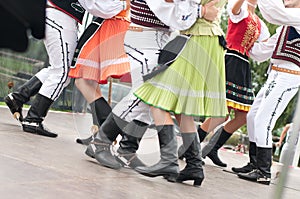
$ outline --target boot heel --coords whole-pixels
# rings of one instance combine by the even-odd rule
[[[168,180],[166,181],[172,182],[176,182],[176,180],[178,176],[178,174],[173,174],[169,175],[164,175],[164,178]]]
[[[193,186],[197,187],[201,186],[203,179],[204,178],[197,178],[199,179],[195,179],[194,182]]]

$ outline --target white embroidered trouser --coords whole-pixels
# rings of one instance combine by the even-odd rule
[[[300,76],[292,74],[271,70],[271,71],[265,84],[258,93],[250,110],[247,115],[247,128],[249,137],[249,141],[255,142],[258,147],[267,148],[272,148],[272,131],[274,127],[277,120],[283,112],[292,98],[294,97],[297,92],[299,88],[300,82]]]
[[[152,119],[149,106],[145,104],[133,95],[133,93],[138,87],[142,85],[143,81],[143,76],[149,73],[157,64],[159,50],[164,46],[169,38],[168,32],[158,31],[149,31],[137,32],[128,30],[125,36],[125,48],[130,58],[131,75],[132,83],[132,88],[128,95],[123,98],[113,109],[113,113],[128,122],[132,121],[134,119],[150,124],[152,123]]]
[[[46,8],[46,36],[44,42],[49,58],[50,66],[39,71],[35,76],[43,83],[41,88],[39,91],[40,94],[54,101],[57,99],[63,90],[68,84],[69,80],[68,76],[69,68],[77,43],[77,29],[78,31],[77,23],[74,19],[67,15],[62,12],[52,8]]]

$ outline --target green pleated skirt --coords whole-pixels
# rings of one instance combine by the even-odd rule
[[[218,36],[192,36],[179,56],[165,71],[148,80],[133,93],[146,104],[177,114],[182,114],[194,116],[217,117],[223,117],[227,114],[225,86],[225,65],[224,60],[225,50],[220,46]]]

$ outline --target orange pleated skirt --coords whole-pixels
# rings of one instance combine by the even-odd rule
[[[116,78],[120,78],[126,73],[130,72],[130,68],[129,59],[125,52],[124,45],[124,40],[125,34],[128,29],[130,23],[127,20],[120,18],[105,19],[101,24],[94,22],[92,32],[88,33],[89,37],[85,39],[85,43],[81,47],[76,49],[74,58],[73,63],[69,72],[69,76],[73,78],[81,78],[96,81],[101,84],[106,84],[109,77]]]

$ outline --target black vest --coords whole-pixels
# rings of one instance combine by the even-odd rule
[[[274,59],[279,59],[289,61],[299,66],[300,68],[300,35],[293,26],[284,26],[280,34],[274,51],[272,57]]]
[[[55,5],[55,7],[67,14],[73,18],[80,23],[82,23],[83,15],[84,17],[85,10],[80,4],[78,1],[79,0],[49,0],[51,3]]]

